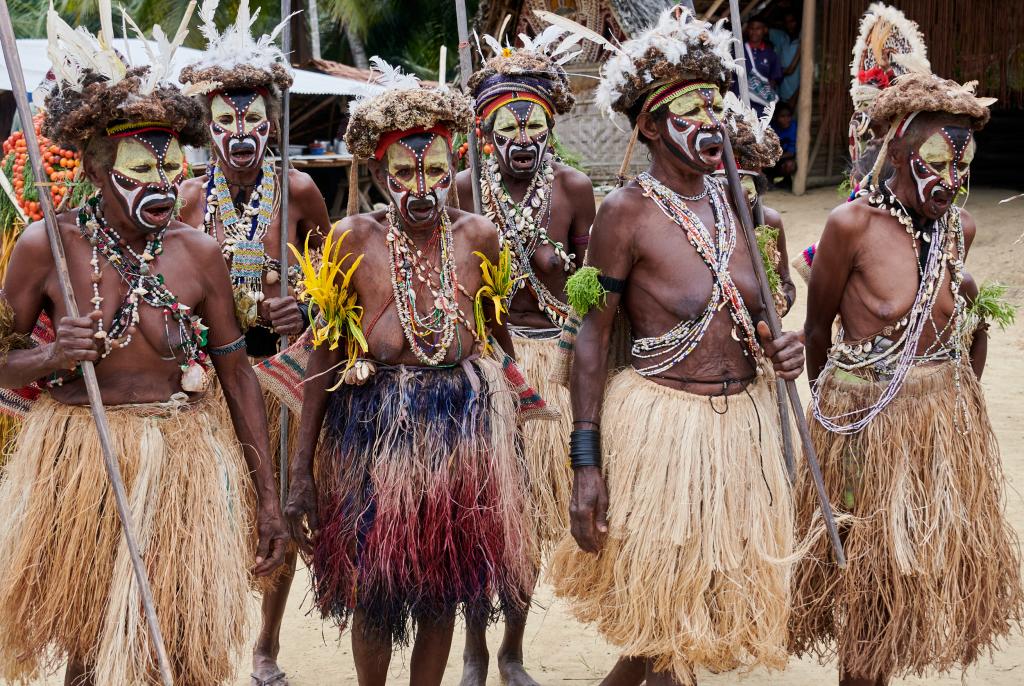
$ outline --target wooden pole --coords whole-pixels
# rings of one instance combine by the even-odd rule
[[[468,93],[468,82],[472,72],[472,58],[469,40],[467,14],[465,0],[455,0],[459,40],[460,77],[462,89]],[[482,216],[482,201],[480,185],[480,164],[478,144],[475,123],[470,129],[468,136],[470,163],[472,182],[474,213]]]
[[[793,194],[800,195],[805,194],[809,168],[809,158],[813,96],[815,25],[816,0],[804,0],[800,41],[800,84],[797,111],[797,167],[793,180]]]
[[[285,298],[289,295],[288,263],[289,259],[288,240],[290,231],[289,216],[289,204],[290,88],[284,88],[282,92],[281,163],[280,247],[280,297]],[[278,452],[279,460],[279,495],[282,508],[286,505],[288,493],[288,470],[289,412],[285,403],[280,403],[279,420],[280,424]],[[291,40],[291,0],[282,0],[281,8],[282,20],[286,22],[282,30],[282,50],[290,64]],[[283,350],[289,346],[288,335],[282,334],[279,339],[279,349]]]
[[[359,190],[358,186],[359,172],[358,161],[354,155],[353,155],[348,173],[348,194],[346,216],[353,216],[358,213],[359,205]]]
[[[173,680],[168,657],[157,618],[151,588],[135,537],[134,527],[128,507],[126,491],[113,445],[93,362],[83,360],[80,364],[92,414],[98,433],[106,472],[112,488],[117,514],[121,523],[135,578],[138,585],[150,636],[155,651],[162,684],[172,686]],[[24,131],[25,142],[36,182],[46,230],[56,270],[63,303],[68,317],[79,317],[79,312],[57,223],[48,184],[39,181],[46,178],[35,132],[20,58],[6,0],[0,0],[0,41],[12,87],[13,94]]]
[[[713,16],[715,15],[725,0],[715,0],[711,7],[705,12],[702,18],[705,22]]]
[[[757,278],[763,310],[773,338],[781,334],[781,322],[775,309],[763,263],[760,257],[750,209],[740,181],[738,170],[728,133],[723,129],[724,167],[726,171],[731,199],[738,215],[747,247]],[[785,381],[788,397],[796,419],[804,454],[816,489],[825,524],[833,546],[837,564],[844,569],[846,565],[845,555],[825,488],[820,468],[803,411],[803,407],[795,381]]]
[[[780,379],[776,379],[776,397],[782,431],[785,464],[791,483],[795,481],[796,470],[794,449],[786,397],[785,382]],[[730,6],[732,30],[734,37],[733,49],[737,62],[743,63],[745,58],[745,52],[743,40],[738,0],[730,0]],[[742,102],[750,108],[750,100],[746,69],[737,72]],[[758,226],[764,224],[764,217],[762,199],[758,196],[754,204],[753,210]]]

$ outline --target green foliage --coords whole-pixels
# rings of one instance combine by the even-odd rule
[[[64,206],[67,208],[74,208],[83,205],[87,199],[96,193],[97,189],[83,174],[80,181],[72,182],[68,182],[69,189],[67,201]]]
[[[607,291],[598,279],[600,272],[595,266],[583,266],[567,280],[565,288],[569,304],[582,319],[594,307],[603,307],[606,301]]]
[[[13,227],[15,220],[20,217],[16,207],[6,192],[0,191],[0,232],[5,232],[9,230]],[[15,154],[10,154],[2,168],[2,172],[9,180],[13,179],[13,169],[15,161]]]
[[[564,164],[574,168],[582,172],[587,173],[586,169],[582,162],[582,158],[576,153],[564,145],[559,137],[558,137],[552,129],[551,136],[552,147],[557,158]]]
[[[837,195],[844,200],[848,198],[853,189],[852,181],[849,176],[844,176],[843,180],[837,187]]]
[[[778,229],[769,225],[762,225],[756,228],[756,234],[759,250],[764,266],[770,290],[773,294],[781,292],[782,286],[781,278],[776,268],[775,262],[778,258],[778,251],[777,244],[779,233]]]
[[[968,309],[968,314],[972,314],[985,321],[997,324],[1001,330],[1005,330],[1015,322],[1017,307],[1008,301],[1005,296],[1008,291],[1008,286],[998,283],[986,282],[979,289],[979,293]]]

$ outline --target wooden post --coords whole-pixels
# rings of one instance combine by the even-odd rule
[[[289,201],[290,89],[286,88],[282,91],[281,162],[280,245],[280,298],[288,297],[289,280],[288,275]],[[288,476],[289,410],[283,401],[280,405],[279,420],[280,424],[278,452],[279,460],[279,496],[282,508],[286,505],[288,494]],[[282,0],[281,8],[282,20],[286,22],[282,30],[282,51],[290,64],[291,38],[291,0]],[[279,349],[283,350],[289,346],[288,335],[282,334],[279,339]]]
[[[80,364],[92,414],[99,437],[105,469],[112,488],[117,514],[121,524],[136,581],[138,585],[150,636],[156,656],[161,680],[164,686],[173,686],[173,678],[168,657],[156,614],[151,588],[135,537],[134,527],[128,507],[126,491],[111,437],[93,362],[83,360]],[[39,194],[39,199],[64,307],[69,317],[80,317],[48,185],[40,180],[46,178],[33,123],[22,66],[6,0],[0,0],[0,40],[17,108],[23,129],[26,146]]]
[[[744,238],[757,279],[763,310],[773,338],[781,334],[781,322],[775,309],[764,266],[760,257],[750,209],[740,181],[738,169],[728,134],[723,130],[724,167],[727,175],[730,195],[739,219]],[[826,493],[822,475],[803,410],[803,406],[795,382],[791,380],[785,382],[787,394],[795,416],[805,458],[815,487],[826,528],[830,537],[838,566],[845,569],[846,561],[843,546],[839,536],[830,502]]]
[[[457,18],[459,42],[460,76],[461,85],[464,91],[468,91],[468,82],[472,72],[472,57],[469,43],[468,22],[465,0],[455,0]],[[482,199],[480,185],[480,161],[475,122],[471,127],[468,136],[474,207],[473,212],[482,216]]]
[[[749,106],[750,102],[748,82],[745,59],[745,52],[739,6],[738,0],[730,0],[730,20],[732,31],[734,38],[734,54],[738,64],[743,65],[743,69],[736,71],[740,98],[745,105]]]
[[[815,25],[816,0],[804,0],[800,41],[800,81],[797,111],[797,167],[793,180],[793,193],[800,196],[806,192],[806,185],[809,172],[809,153],[811,141],[811,127],[813,96]]]

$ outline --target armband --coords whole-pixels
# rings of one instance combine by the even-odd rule
[[[208,348],[208,352],[212,355],[217,356],[221,356],[230,354],[246,347],[246,336],[243,334],[233,341],[223,346],[214,347]]]
[[[626,281],[602,275],[596,267],[590,266],[584,266],[574,273],[566,282],[565,290],[569,304],[581,319],[594,307],[604,308],[608,293],[620,294],[625,290]]]
[[[585,467],[601,467],[601,456],[600,431],[593,429],[574,429],[570,435],[570,465],[573,470]]]

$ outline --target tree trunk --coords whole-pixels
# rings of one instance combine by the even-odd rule
[[[369,62],[365,47],[361,38],[351,28],[348,24],[344,24],[344,28],[346,39],[348,43],[352,57],[355,66],[361,69],[369,69]]]

